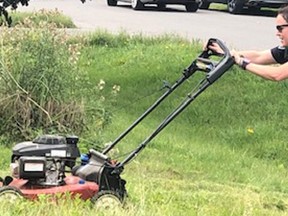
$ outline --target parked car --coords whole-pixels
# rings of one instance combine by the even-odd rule
[[[156,4],[158,8],[162,10],[165,9],[167,4],[177,4],[184,5],[186,9],[187,12],[195,12],[198,10],[199,6],[200,0],[107,0],[108,7],[109,6],[117,6],[117,2],[119,1],[131,3],[131,5],[132,9],[136,10],[140,10],[144,8],[146,4]]]
[[[230,13],[235,14],[240,14],[245,6],[246,7],[249,8],[248,9],[256,11],[261,9],[261,7],[278,8],[286,4],[288,4],[288,0],[201,0],[199,9],[208,9],[211,3],[218,3],[227,4],[227,8]]]

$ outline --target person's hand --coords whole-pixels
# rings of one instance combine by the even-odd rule
[[[242,58],[238,52],[234,50],[233,50],[231,51],[230,52],[231,56],[233,57],[236,64],[240,65],[241,63],[241,58]]]
[[[235,63],[239,65],[242,69],[246,70],[247,65],[251,63],[251,61],[243,56],[244,55],[240,55],[239,52],[238,52],[234,50],[233,49],[230,53],[231,55],[234,59]]]
[[[213,43],[207,47],[212,50],[214,52],[220,54],[224,54],[224,51],[222,49],[219,45],[220,44],[214,43]]]
[[[223,55],[224,53],[224,52],[219,45],[220,44],[215,43],[217,42],[211,43],[210,45],[206,44],[209,42],[206,42],[203,47],[203,50],[207,50],[207,48],[211,50],[216,53]]]

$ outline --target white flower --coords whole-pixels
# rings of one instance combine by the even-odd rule
[[[105,86],[105,81],[102,79],[101,78],[98,84],[98,86],[99,90],[103,90]]]
[[[118,85],[114,85],[113,88],[113,92],[116,93],[120,91],[120,86]]]

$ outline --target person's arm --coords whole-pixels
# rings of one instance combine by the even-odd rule
[[[278,63],[275,60],[272,55],[271,50],[266,50],[264,51],[241,51],[237,52],[235,51],[231,51],[231,55],[233,56],[236,63],[237,64],[244,69],[249,71],[254,74],[268,80],[276,81],[280,81],[288,78],[288,62],[282,65],[270,65]],[[223,53],[223,50],[215,43],[214,43],[208,47],[210,48],[210,49],[218,53]]]
[[[288,63],[278,66],[262,65],[254,64],[256,63],[251,63],[246,66],[246,69],[251,72],[265,79],[275,81],[281,81],[288,78]]]
[[[247,70],[252,73],[265,79],[275,81],[280,81],[288,78],[288,63],[286,63],[282,65],[262,65],[264,64],[268,64],[270,58],[272,58],[273,59],[272,63],[275,63],[275,61],[272,56],[271,52],[270,52],[268,53],[264,53],[264,56],[258,56],[258,61],[263,64],[257,63],[256,63],[252,61],[249,62],[250,59],[245,56],[245,53],[238,52],[234,51],[231,51],[231,53],[234,57],[236,63],[244,69]],[[241,57],[242,54],[245,57]],[[270,56],[269,58],[269,53],[270,53],[271,57]],[[253,59],[256,61],[257,62],[257,60]]]
[[[248,51],[238,51],[237,53],[241,56],[245,58],[250,60],[253,63],[265,65],[271,64],[275,64],[276,62],[271,53],[271,50],[257,51],[252,50]]]
[[[271,50],[258,51],[250,50],[248,51],[237,51],[237,53],[241,56],[242,56],[254,63],[261,64],[272,64],[276,63],[276,62],[271,53]],[[212,50],[217,53],[223,53],[223,50],[221,49],[217,43],[213,43],[208,47]],[[235,52],[234,50],[233,52]]]

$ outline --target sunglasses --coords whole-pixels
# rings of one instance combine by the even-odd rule
[[[287,27],[288,27],[288,24],[284,24],[282,25],[278,25],[277,24],[276,29],[281,33],[284,28]]]

